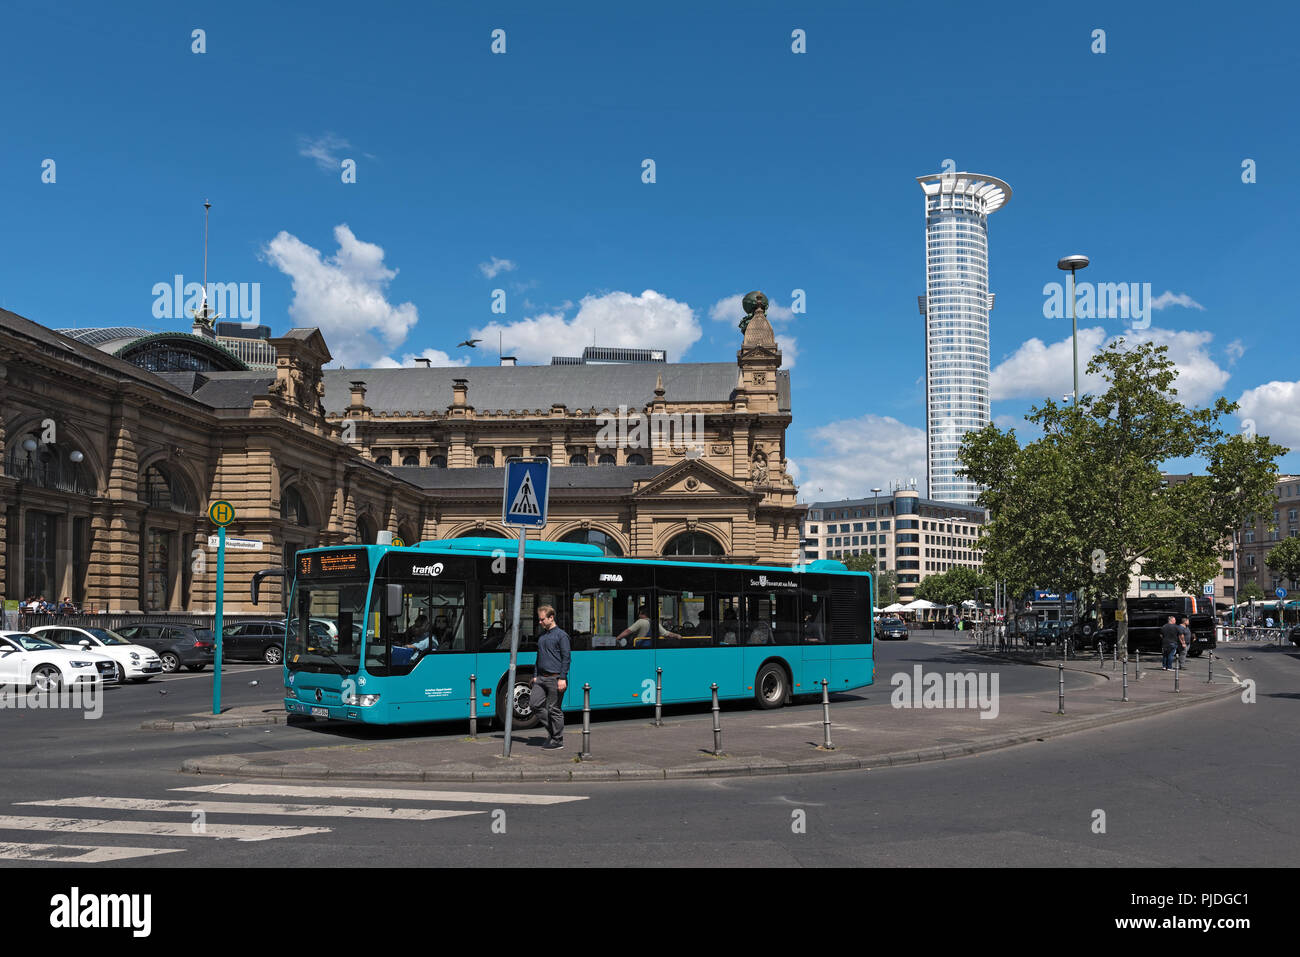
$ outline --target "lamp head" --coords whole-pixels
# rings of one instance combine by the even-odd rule
[[[1058,261],[1058,269],[1073,272],[1079,269],[1086,268],[1089,264],[1090,260],[1087,256],[1080,254],[1065,256]]]

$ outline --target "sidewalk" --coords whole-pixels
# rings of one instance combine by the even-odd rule
[[[1239,693],[1239,687],[1226,662],[1216,659],[1214,685],[1207,684],[1204,659],[1181,676],[1179,693],[1174,692],[1173,674],[1144,666],[1140,680],[1129,670],[1129,703],[1122,702],[1120,673],[1099,670],[1097,660],[1067,662],[1066,715],[1059,715],[1056,682],[1049,692],[998,695],[996,717],[984,719],[974,703],[969,707],[893,707],[892,700],[903,697],[889,673],[878,673],[876,685],[854,693],[870,703],[832,698],[832,751],[823,750],[822,712],[819,707],[765,711],[730,706],[721,713],[723,756],[713,756],[712,712],[706,708],[665,718],[663,727],[651,726],[652,708],[646,707],[644,720],[592,716],[591,758],[582,759],[581,712],[566,714],[565,750],[541,752],[546,733],[540,728],[514,732],[511,759],[502,758],[504,733],[481,721],[477,740],[450,724],[432,725],[427,736],[340,742],[327,732],[303,736],[322,745],[295,751],[217,756],[185,760],[182,772],[279,779],[461,782],[658,780],[689,777],[803,773],[891,766],[965,756],[1149,716]],[[192,715],[171,722],[176,729],[282,723],[286,715],[258,706],[220,716]],[[1041,663],[984,652],[989,673]],[[1055,670],[1056,661],[1041,662]]]

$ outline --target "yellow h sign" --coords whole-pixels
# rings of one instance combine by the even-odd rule
[[[209,518],[215,524],[219,526],[226,526],[235,520],[235,509],[228,501],[220,500],[212,503],[208,511]]]

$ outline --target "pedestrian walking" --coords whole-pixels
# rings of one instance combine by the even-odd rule
[[[542,631],[538,639],[538,648],[536,661],[537,673],[532,680],[533,684],[541,687],[545,694],[542,715],[549,736],[542,748],[549,751],[563,749],[564,719],[562,705],[570,664],[571,643],[569,635],[556,625],[554,607],[542,604],[537,610],[538,621]]]
[[[1168,618],[1166,624],[1161,627],[1162,649],[1162,670],[1172,670],[1174,658],[1177,651],[1181,634],[1176,621],[1176,616],[1171,614]]]
[[[1188,617],[1184,615],[1179,626],[1180,638],[1178,652],[1178,666],[1182,669],[1186,670],[1186,659],[1193,640],[1193,636],[1190,627],[1190,622]]]

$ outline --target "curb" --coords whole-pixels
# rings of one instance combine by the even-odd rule
[[[171,719],[163,719],[143,722],[139,730],[176,731],[187,731],[287,724],[287,713],[264,715],[253,717],[227,718],[216,716],[206,719],[196,717],[191,720]]]
[[[973,742],[858,757],[824,758],[794,762],[752,761],[746,764],[729,765],[723,760],[716,764],[655,768],[592,767],[461,770],[330,769],[320,765],[276,766],[253,764],[238,756],[186,759],[180,769],[181,773],[227,775],[295,780],[406,780],[426,782],[493,783],[536,781],[633,781],[817,773],[911,765],[964,757],[1134,720],[1213,701],[1240,693],[1236,683],[1207,694],[1144,705],[1127,712],[1112,712]]]

